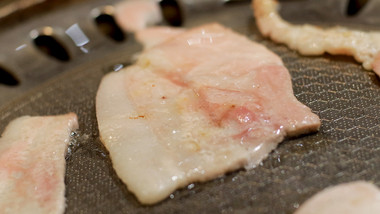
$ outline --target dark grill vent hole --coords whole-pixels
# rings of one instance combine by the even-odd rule
[[[96,17],[95,16],[95,21],[100,31],[105,35],[116,41],[120,42],[125,40],[125,36],[123,32],[117,24],[113,16],[108,14],[101,14]]]
[[[350,0],[347,7],[347,11],[346,11],[348,16],[353,16],[357,14],[365,5],[368,1],[369,0]]]
[[[180,26],[183,24],[184,20],[183,13],[182,15],[181,9],[177,1],[175,0],[162,0],[161,2],[160,0],[160,5],[163,16],[167,23],[173,26]]]
[[[55,58],[61,61],[69,61],[70,57],[64,46],[53,37],[49,35],[38,35],[37,37],[33,39],[34,43],[38,49],[46,54]]]
[[[2,84],[10,86],[15,86],[19,85],[19,80],[15,77],[8,71],[1,67],[0,68],[0,84]]]

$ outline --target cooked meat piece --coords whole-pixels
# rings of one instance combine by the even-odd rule
[[[380,192],[379,188],[372,184],[367,182],[361,181],[357,181],[355,182],[342,184],[332,187],[327,188],[318,193],[306,201],[295,213],[296,214],[366,214],[380,214]]]
[[[264,47],[218,24],[208,24],[185,31],[145,50],[139,57],[136,64],[116,73],[111,73],[104,77],[100,85],[96,100],[96,110],[101,139],[109,151],[116,173],[143,204],[152,204],[164,199],[176,189],[198,181],[206,181],[242,167],[253,168],[287,136],[294,136],[317,131],[320,125],[320,119],[295,98],[293,94],[290,76],[279,57]]]
[[[21,117],[14,120],[7,126],[0,140],[0,213],[37,214],[41,214],[64,213],[65,207],[65,186],[64,182],[65,170],[65,155],[69,141],[71,131],[78,128],[77,117],[73,112],[65,115],[57,116],[32,117],[26,116]]]
[[[265,36],[270,37],[274,42],[282,43],[304,55],[322,55],[324,52],[335,55],[349,55],[354,57],[357,61],[362,63],[363,67],[368,70],[374,70],[376,74],[380,76],[380,32],[365,32],[356,30],[352,30],[341,27],[336,27],[328,29],[323,29],[317,26],[307,24],[301,25],[294,25],[287,22],[282,19],[277,12],[278,4],[277,0],[252,0],[252,6],[257,25],[261,33]]]
[[[148,26],[156,24],[162,22],[162,17],[161,10],[157,2],[153,0],[125,0],[118,3],[115,7],[116,8],[115,13],[115,17],[117,22],[124,31],[133,32],[146,28]]]
[[[135,33],[136,40],[141,43],[142,43],[145,49],[148,48],[152,47],[163,42],[169,38],[174,37],[184,32],[185,30],[186,29],[161,26],[157,26],[155,27],[151,27],[140,30]]]

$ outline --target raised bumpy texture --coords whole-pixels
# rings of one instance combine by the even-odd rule
[[[193,18],[188,24],[192,26],[211,21],[217,21],[262,43],[278,54],[282,58],[292,77],[294,92],[297,98],[312,109],[323,120],[319,133],[285,141],[258,167],[249,171],[238,171],[206,183],[191,185],[172,194],[170,199],[151,207],[141,206],[118,178],[113,170],[108,156],[99,139],[95,114],[95,97],[99,82],[104,73],[104,62],[107,66],[130,58],[136,49],[128,49],[119,59],[112,56],[95,56],[91,64],[72,70],[26,95],[21,99],[0,109],[1,131],[10,120],[23,114],[56,114],[71,111],[78,113],[80,128],[76,143],[67,159],[66,187],[67,205],[66,213],[186,213],[234,213],[291,213],[305,200],[323,188],[334,184],[356,180],[369,180],[380,186],[380,108],[380,79],[372,72],[366,71],[350,58],[325,56],[319,57],[303,57],[281,45],[277,45],[261,37],[255,27],[249,6],[237,5],[220,12],[215,12],[212,17],[202,15]]]

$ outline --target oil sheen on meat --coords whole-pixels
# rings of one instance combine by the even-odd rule
[[[380,77],[380,32],[367,32],[338,27],[327,29],[323,29],[317,26],[307,24],[301,25],[293,25],[283,20],[278,13],[278,2],[275,0],[252,0],[252,6],[257,25],[261,33],[265,36],[269,37],[276,42],[282,43],[304,55],[321,55],[326,52],[335,55],[349,55],[354,57],[356,61],[361,62],[364,68],[368,70],[373,70]]]
[[[332,187],[327,188],[318,193],[306,201],[294,214],[380,214],[380,189],[373,184],[363,181],[355,181],[357,182],[346,183],[342,184]]]
[[[301,103],[294,97],[289,73],[280,58],[266,48],[218,24],[209,24],[187,30],[144,50],[135,64],[119,72],[106,75],[101,82],[96,99],[96,110],[101,139],[108,150],[117,174],[142,204],[152,204],[163,200],[178,188],[183,187],[193,182],[204,181],[221,176],[228,172],[242,167],[251,168],[255,166],[287,136],[294,136],[317,131],[320,125],[320,120],[310,109]]]
[[[73,112],[68,114],[57,116],[34,117],[24,116],[13,120],[6,128],[0,140],[0,213],[9,214],[53,214],[64,213],[65,207],[65,186],[64,182],[65,168],[65,155],[69,141],[71,131],[78,128],[77,117]]]

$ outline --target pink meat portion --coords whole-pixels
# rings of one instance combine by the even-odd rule
[[[148,48],[139,56],[136,64],[117,73],[111,73],[102,80],[97,96],[96,107],[99,128],[102,141],[110,153],[114,168],[119,176],[142,203],[149,204],[155,203],[165,198],[176,189],[197,181],[205,181],[242,167],[251,168],[255,166],[287,136],[293,136],[317,131],[320,125],[320,120],[310,109],[298,101],[293,94],[290,76],[279,57],[264,47],[218,24],[208,24],[179,33]]]
[[[364,181],[357,181],[353,182],[340,184],[336,186],[329,187],[319,192],[302,204],[300,208],[296,210],[295,214],[380,214],[380,189],[375,185],[371,183]]]
[[[0,207],[1,213],[36,213],[40,214],[47,213],[64,213],[65,207],[65,186],[64,182],[65,168],[65,155],[69,141],[71,131],[78,128],[77,118],[75,114],[71,113],[65,115],[57,116],[35,117],[24,116],[13,120],[6,128],[0,140]]]
[[[149,48],[154,46],[163,42],[169,38],[176,36],[184,32],[185,30],[180,28],[176,28],[161,26],[157,26],[155,27],[151,27],[143,29],[140,30],[135,33],[136,40],[143,44],[145,48]]]
[[[226,109],[220,110],[219,108],[226,108],[226,105],[242,106],[255,112],[262,108],[263,114],[270,120],[272,125],[276,123],[283,129],[285,135],[297,135],[317,130],[320,124],[319,119],[315,114],[311,113],[310,109],[301,103],[294,96],[290,76],[281,59],[263,46],[253,42],[217,24],[210,24],[190,30],[181,34],[177,33],[175,37],[171,37],[147,51],[140,58],[140,63],[144,64],[148,62],[155,72],[168,79],[172,82],[185,88],[190,88],[198,94],[202,94],[199,98],[200,107],[211,104],[215,105],[212,109],[202,108],[210,116],[221,110],[220,117],[225,113]]]
[[[118,23],[124,31],[133,32],[143,29],[151,25],[157,24],[162,21],[162,17],[160,8],[157,1],[151,0],[123,0],[116,5],[115,18]]]
[[[374,62],[373,63],[373,69],[376,74],[380,77],[380,53],[378,53],[375,58]]]

